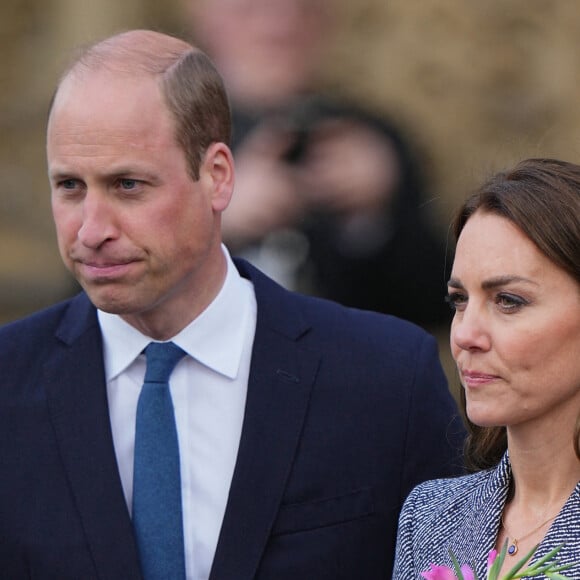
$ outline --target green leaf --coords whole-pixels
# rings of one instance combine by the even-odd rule
[[[521,578],[527,575],[531,575],[532,569],[528,568],[525,570],[526,574],[518,575],[517,574],[532,556],[538,548],[538,543],[532,549],[511,568],[507,574],[502,580],[510,580],[516,578]]]
[[[488,576],[488,580],[497,580],[499,576],[499,573],[505,559],[507,551],[507,539],[506,539],[500,552],[497,556],[489,571]],[[503,580],[509,580],[508,578]]]
[[[451,558],[456,575],[458,580],[465,580],[465,579],[462,572],[461,573],[461,568],[459,563],[456,557],[451,549],[449,549],[449,554]]]
[[[560,551],[563,547],[563,544],[556,547],[535,563],[528,568],[531,570],[538,568],[549,561],[553,559]],[[531,557],[537,548],[537,544],[536,546],[529,555],[528,558]],[[552,563],[553,565],[557,563]]]

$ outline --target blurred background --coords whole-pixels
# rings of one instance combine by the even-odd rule
[[[580,159],[580,4],[570,0],[488,0],[484,2],[407,0],[327,0],[315,28],[305,21],[292,33],[324,41],[308,47],[317,57],[295,55],[297,65],[308,63],[308,94],[325,94],[362,112],[373,128],[393,141],[392,130],[408,145],[422,186],[413,208],[428,221],[432,237],[444,247],[449,222],[458,202],[489,174],[529,156],[553,156],[576,162]],[[271,12],[263,22],[272,32],[270,43],[282,42],[274,36],[289,33],[273,21],[291,22],[285,3],[301,4],[301,19],[322,2],[303,0],[257,0],[254,8],[250,0],[1,0],[0,21],[0,323],[12,320],[69,295],[76,287],[59,260],[52,224],[44,152],[45,115],[55,84],[73,48],[128,28],[145,27],[185,36],[207,49],[238,99],[239,110],[251,99],[243,85],[251,72],[235,75],[221,49],[243,55],[241,48],[251,30],[242,18]],[[437,334],[445,351],[447,319],[427,320],[417,315],[416,321]],[[403,316],[405,301],[411,310],[422,302],[421,294],[398,288]],[[389,275],[384,292],[397,284],[397,273],[388,261],[373,261],[375,272],[383,262]],[[419,290],[427,281],[425,266],[414,259],[406,260],[414,266]],[[353,208],[338,209],[340,236],[347,221],[350,237],[353,220],[344,216]],[[276,108],[264,102],[247,107],[251,114]],[[435,284],[444,288],[445,263],[434,264],[441,275]],[[331,125],[311,142],[325,142],[334,129]],[[309,230],[304,234],[314,249],[317,242]],[[257,82],[245,83],[259,94],[264,95]],[[282,87],[284,81],[272,79],[265,86]],[[306,40],[289,39],[290,45],[308,45]],[[230,14],[230,22],[220,20],[224,11]],[[380,214],[376,199],[371,216]],[[410,223],[404,229],[409,233],[416,227]],[[379,142],[371,151],[382,150]],[[318,168],[323,154],[317,153]],[[305,86],[296,92],[303,97]]]

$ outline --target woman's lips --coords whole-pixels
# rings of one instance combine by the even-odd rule
[[[499,376],[477,371],[466,370],[462,370],[461,375],[465,386],[476,387],[491,383],[498,380]]]

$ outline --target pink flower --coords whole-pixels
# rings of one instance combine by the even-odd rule
[[[437,566],[432,563],[430,569],[421,573],[422,577],[427,580],[457,580],[457,577],[452,569],[446,566]],[[473,571],[469,566],[465,565],[461,567],[461,572],[464,580],[475,580],[475,576]]]
[[[510,573],[501,580],[510,580],[515,578],[534,577],[556,577],[565,580],[572,578],[559,573],[573,565],[561,566],[555,558],[564,545],[558,546],[534,564],[522,570],[525,561],[529,560],[537,549],[537,544],[519,564],[517,568],[510,571]],[[422,578],[426,580],[475,580],[475,572],[467,565],[460,566],[453,552],[450,548],[449,553],[455,569],[444,566],[430,565],[430,569],[421,573]],[[499,568],[503,562],[507,552],[508,541],[505,540],[500,555],[495,549],[488,552],[486,580],[499,580]]]
[[[490,551],[488,555],[487,568],[488,572],[490,570],[496,558],[498,553],[497,550],[494,549]]]
[[[457,580],[457,578],[452,569],[451,569],[446,566],[437,566],[432,563],[430,569],[426,571],[421,574],[424,579],[429,580]]]

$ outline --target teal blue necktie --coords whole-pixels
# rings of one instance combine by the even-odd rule
[[[150,343],[145,350],[147,366],[144,384],[139,398],[136,419],[132,516],[144,580],[185,580],[185,568],[179,451],[173,406],[168,381],[174,367],[186,353],[174,344],[170,343]]]

